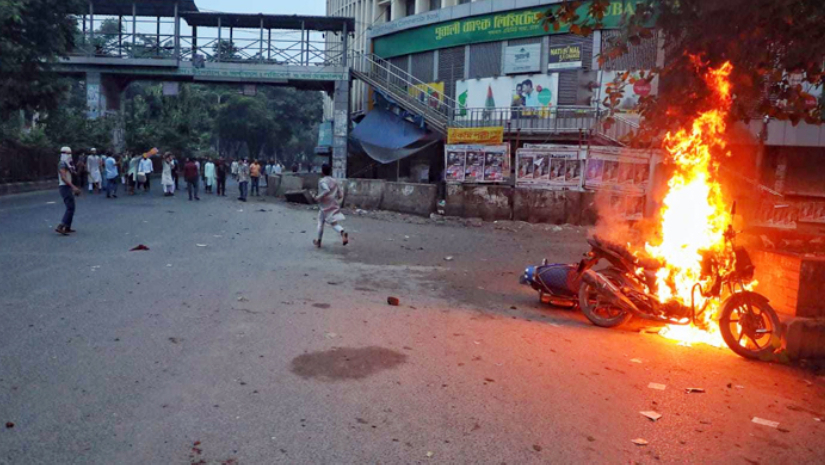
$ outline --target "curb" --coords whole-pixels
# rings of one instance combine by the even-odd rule
[[[56,178],[55,180],[24,182],[0,184],[0,196],[10,195],[29,192],[45,190],[56,189],[57,185]]]
[[[785,322],[786,328],[785,332],[786,346],[788,356],[792,359],[825,358],[825,319],[801,318],[791,318]]]

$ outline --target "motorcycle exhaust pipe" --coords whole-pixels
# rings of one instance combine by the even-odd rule
[[[602,275],[592,270],[587,270],[582,276],[583,281],[597,290],[601,296],[606,298],[612,304],[624,310],[629,311],[636,315],[646,316],[628,297],[624,295],[618,287]]]

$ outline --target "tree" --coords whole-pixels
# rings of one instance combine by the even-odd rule
[[[234,156],[238,155],[243,144],[245,143],[250,157],[255,158],[262,156],[265,145],[271,145],[276,131],[275,123],[267,111],[266,98],[262,96],[256,98],[233,95],[229,97],[225,103],[220,106],[216,120],[216,131],[224,144],[230,144],[229,155]]]
[[[20,110],[45,110],[54,108],[65,88],[65,83],[51,68],[58,58],[67,55],[74,45],[74,32],[77,24],[71,13],[82,10],[83,4],[80,0],[0,0],[0,118],[7,119],[11,113]]]
[[[649,140],[690,120],[701,108],[710,93],[703,76],[703,69],[729,62],[734,66],[731,81],[735,101],[730,113],[731,120],[745,120],[766,115],[782,120],[822,123],[823,100],[818,101],[809,92],[811,88],[821,88],[825,74],[825,29],[821,26],[825,18],[825,2],[818,0],[642,0],[626,11],[622,33],[601,56],[600,61],[614,58],[626,53],[636,44],[659,33],[666,51],[665,64],[652,72],[660,75],[659,95],[642,98],[640,104],[645,123],[642,140]],[[599,27],[611,2],[607,0],[593,0],[586,3],[579,1],[567,1],[558,7],[549,9],[540,16],[546,30],[569,26],[571,32],[586,36]]]

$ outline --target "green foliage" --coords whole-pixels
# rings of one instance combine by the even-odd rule
[[[64,56],[70,51],[74,44],[75,21],[69,13],[80,10],[84,3],[80,0],[0,0],[0,118],[5,120],[14,112],[20,110],[43,110],[55,108],[64,88],[64,81],[51,71],[51,66],[59,57]]]

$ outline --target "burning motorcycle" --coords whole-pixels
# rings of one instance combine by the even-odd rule
[[[676,325],[693,325],[705,330],[712,320],[718,320],[720,332],[726,344],[736,353],[744,358],[761,359],[776,351],[781,335],[781,325],[776,313],[765,297],[748,289],[747,285],[752,281],[755,268],[746,250],[735,245],[735,232],[730,224],[725,233],[725,254],[704,253],[702,259],[700,281],[692,286],[690,306],[673,299],[663,302],[658,296],[657,273],[666,265],[653,259],[643,259],[632,254],[626,247],[597,238],[588,239],[591,249],[580,263],[578,269],[582,279],[579,288],[579,306],[586,317],[597,326],[610,327],[621,325],[634,316],[658,322]],[[591,269],[603,259],[610,264],[608,268],[598,271]],[[718,305],[717,315],[710,315]]]
[[[541,265],[527,267],[519,279],[520,284],[527,285],[539,292],[541,302],[562,307],[573,308],[578,305],[578,300],[581,277],[577,264],[548,264],[546,258]]]

